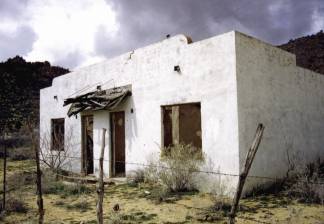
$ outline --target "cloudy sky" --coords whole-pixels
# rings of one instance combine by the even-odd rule
[[[238,30],[273,44],[278,44],[286,42],[290,39],[317,32],[324,28],[324,0],[0,0],[0,62],[19,54],[29,61],[49,61],[53,64],[63,66],[71,69],[91,64],[146,45],[164,39],[167,34],[175,35],[181,33],[191,36],[194,41],[199,40],[232,30]]]

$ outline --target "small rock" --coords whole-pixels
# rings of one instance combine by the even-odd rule
[[[120,210],[119,204],[115,204],[113,207],[113,211],[117,212],[118,211]]]

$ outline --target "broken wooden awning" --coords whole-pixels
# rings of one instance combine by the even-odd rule
[[[76,115],[82,111],[93,110],[113,110],[119,105],[129,96],[131,96],[131,85],[126,85],[128,86],[117,87],[105,90],[99,90],[80,95],[73,98],[68,98],[64,100],[64,106],[71,105],[67,113],[70,118],[72,115]]]

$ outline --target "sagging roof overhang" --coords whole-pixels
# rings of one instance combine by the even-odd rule
[[[63,106],[71,105],[67,114],[70,118],[72,115],[76,115],[81,112],[90,110],[94,111],[101,110],[113,110],[130,96],[132,95],[131,89],[131,85],[117,87],[105,90],[99,90],[80,95],[73,98],[68,98],[64,100]]]

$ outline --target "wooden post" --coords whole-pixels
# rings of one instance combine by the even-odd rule
[[[6,171],[7,165],[7,148],[6,135],[5,133],[3,139],[4,149],[4,153],[3,157],[4,155],[3,171],[3,197],[2,208],[3,212],[5,212],[6,206],[6,173],[7,169]]]
[[[26,125],[28,125],[28,130],[29,128],[32,144],[32,146],[35,154],[36,166],[36,174],[37,196],[37,201],[39,217],[39,224],[43,224],[44,222],[44,211],[42,193],[42,184],[41,179],[42,173],[40,168],[40,164],[39,149],[38,144],[36,141],[36,137],[33,129],[33,125],[34,124],[30,123]]]
[[[229,222],[230,224],[234,224],[235,222],[235,218],[239,202],[242,192],[245,182],[247,176],[251,167],[254,158],[260,144],[263,134],[264,128],[263,124],[259,124],[257,128],[256,134],[254,138],[253,142],[246,156],[245,164],[243,169],[239,176],[239,181],[237,186],[237,190],[232,204],[231,211],[229,217]]]
[[[180,112],[179,114],[180,109],[179,106],[172,106],[172,136],[173,144],[179,144],[180,142],[180,126],[179,128]]]
[[[104,191],[103,172],[103,160],[104,156],[105,140],[105,136],[106,130],[104,127],[102,130],[102,137],[101,150],[99,162],[99,177],[97,191],[98,196],[97,207],[97,223],[99,224],[103,224],[103,206],[102,208],[103,203]]]

